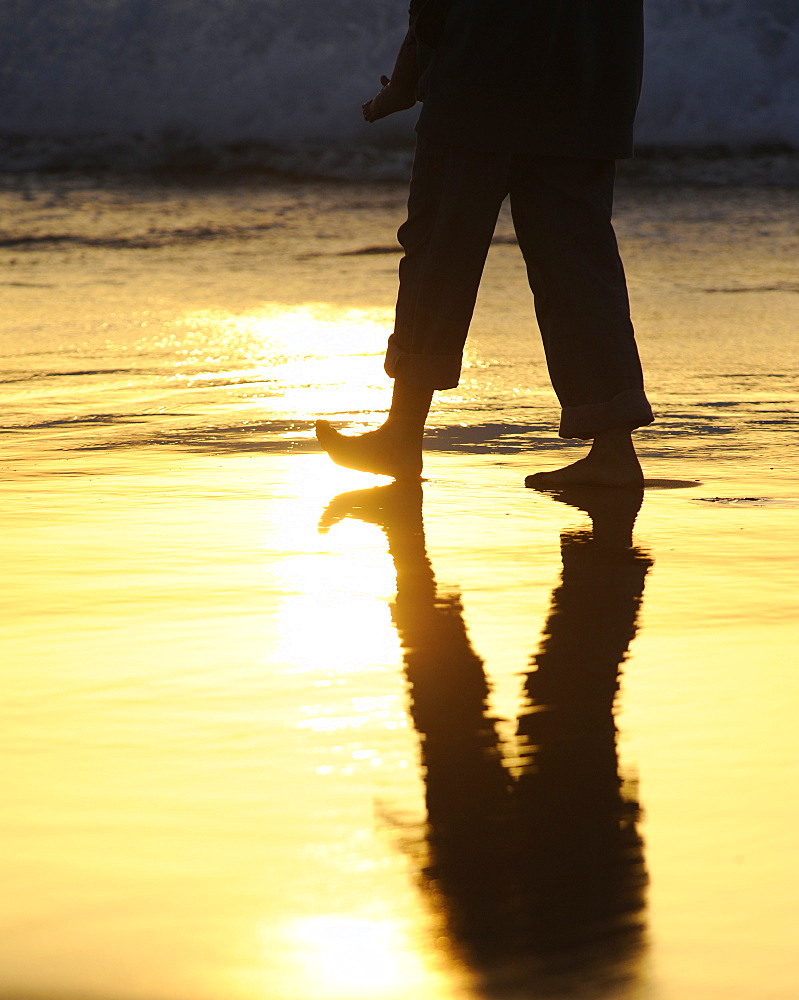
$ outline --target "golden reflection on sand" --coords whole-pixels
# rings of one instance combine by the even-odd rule
[[[391,609],[401,642],[410,698],[409,710],[420,739],[427,808],[427,859],[418,876],[423,891],[441,912],[455,951],[479,980],[511,992],[564,990],[575,996],[589,983],[611,983],[615,998],[636,990],[642,941],[645,876],[635,784],[625,783],[619,771],[613,713],[620,667],[633,635],[650,558],[632,545],[632,530],[643,493],[596,489],[570,490],[558,498],[590,515],[592,530],[566,531],[562,537],[563,575],[554,593],[541,644],[525,678],[526,703],[518,722],[515,767],[505,767],[496,720],[488,714],[488,684],[483,664],[469,641],[459,593],[439,591],[425,545],[421,486],[396,484],[339,495],[331,502],[321,520],[324,529],[353,517],[384,529],[397,576],[397,593]]]
[[[765,960],[779,1000],[792,996],[790,929],[795,886],[791,876],[796,810],[792,789],[796,565],[796,507],[698,503],[704,495],[750,495],[725,485],[649,493],[635,524],[642,543],[599,545],[585,512],[519,488],[527,463],[433,454],[422,508],[392,487],[370,489],[371,478],[334,468],[320,455],[195,458],[153,450],[124,472],[115,456],[90,456],[89,474],[8,484],[5,503],[3,658],[4,842],[0,996],[99,996],[109,1000],[322,1000],[480,997],[489,981],[561,988],[561,995],[704,1000],[708,976],[752,1000],[759,996]],[[564,970],[552,956],[553,943],[581,957]],[[642,838],[650,884],[644,911]],[[609,928],[597,950],[589,945],[599,926]],[[353,965],[361,942],[369,962]],[[624,684],[614,702],[620,661]]]

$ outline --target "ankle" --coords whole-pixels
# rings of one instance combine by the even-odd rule
[[[637,458],[630,429],[623,427],[617,427],[600,432],[594,437],[591,447],[590,453],[593,457],[605,460],[633,460],[637,462]]]
[[[385,424],[403,434],[422,435],[432,399],[433,390],[422,388],[405,382],[400,379],[395,379],[391,405]]]
[[[387,435],[391,439],[401,443],[409,443],[420,444],[424,434],[424,421],[404,415],[389,413],[381,428]]]

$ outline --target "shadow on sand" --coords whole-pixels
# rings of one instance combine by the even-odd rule
[[[644,948],[645,870],[637,796],[619,774],[614,706],[620,665],[633,638],[650,558],[632,544],[632,529],[644,495],[637,491],[582,488],[560,493],[556,498],[590,515],[592,529],[565,531],[561,537],[563,568],[536,653],[530,658],[524,682],[526,708],[518,720],[517,741],[521,753],[511,769],[505,765],[495,720],[487,716],[488,685],[482,661],[470,645],[459,595],[439,590],[426,550],[422,513],[422,486],[395,484],[338,495],[326,508],[319,526],[324,530],[347,516],[373,523],[384,529],[398,579],[392,617],[401,641],[413,723],[420,736],[427,809],[427,858],[420,874],[420,884],[443,915],[446,932],[457,953],[489,996],[521,995],[619,997],[635,984]]]

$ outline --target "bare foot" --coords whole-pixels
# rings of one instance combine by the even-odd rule
[[[335,463],[344,467],[376,474],[387,475],[397,479],[419,478],[422,471],[421,439],[417,442],[410,436],[401,435],[385,425],[374,431],[352,437],[343,436],[325,420],[317,420],[316,425],[316,436],[321,446]]]
[[[590,455],[568,466],[558,469],[529,475],[525,479],[525,487],[543,490],[557,490],[573,486],[634,487],[640,489],[645,481],[640,466],[636,461],[637,468],[612,467],[592,461]]]
[[[623,429],[614,429],[597,435],[587,456],[561,469],[533,474],[525,478],[525,486],[541,490],[559,490],[565,487],[582,486],[629,487],[642,488],[644,482],[643,473],[633,445],[630,433]]]

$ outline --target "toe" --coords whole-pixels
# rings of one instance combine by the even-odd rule
[[[529,475],[525,478],[525,487],[537,489],[551,489],[556,488],[561,484],[557,473],[547,472],[542,472]]]
[[[325,448],[335,444],[340,437],[337,431],[331,425],[327,420],[316,420],[315,429],[316,437],[320,444]]]

